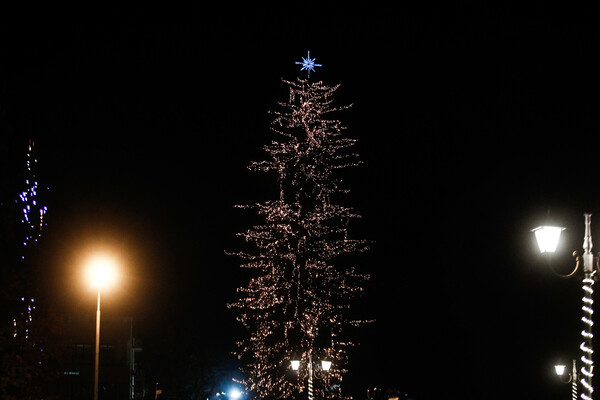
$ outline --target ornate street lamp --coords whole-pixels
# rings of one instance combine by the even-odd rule
[[[577,382],[578,376],[577,371],[576,360],[573,360],[572,371],[568,375],[568,380],[562,382],[567,384],[570,383],[572,384],[572,390],[571,392],[572,396],[572,400],[577,400]],[[560,377],[564,376],[566,369],[566,365],[558,364],[554,366],[556,374]]]
[[[298,371],[300,366],[301,361],[299,360],[291,360],[291,366],[294,371]]]
[[[556,249],[560,238],[561,232],[566,229],[562,227],[550,226],[541,226],[532,230],[535,234],[536,239],[541,253],[554,253]]]
[[[98,400],[99,361],[99,349],[100,327],[100,301],[101,289],[114,283],[117,275],[116,268],[116,262],[111,258],[104,255],[96,255],[88,260],[88,277],[91,285],[97,288],[97,300],[96,323],[95,353],[94,370],[94,400]]]
[[[567,278],[575,275],[580,269],[583,262],[583,273],[582,286],[584,295],[582,299],[583,303],[582,307],[583,315],[582,320],[584,327],[581,333],[582,337],[582,342],[580,346],[582,353],[581,360],[583,364],[579,381],[584,389],[581,394],[581,400],[592,400],[593,390],[592,380],[593,376],[593,354],[592,343],[593,335],[592,331],[593,319],[593,291],[594,277],[598,269],[597,262],[594,266],[594,257],[591,251],[592,247],[591,226],[591,214],[584,214],[585,222],[585,231],[583,245],[584,254],[580,257],[575,251],[573,254],[576,258],[576,265],[573,271],[566,275],[561,275],[561,277]],[[551,253],[556,251],[561,232],[565,229],[561,227],[544,226],[533,229],[541,253]],[[578,390],[575,385],[574,391]]]
[[[312,360],[312,356],[309,352],[308,357],[308,366],[307,364],[308,372],[308,400],[314,400],[313,387],[313,376],[315,367]],[[321,364],[321,370],[325,372],[329,371],[332,364],[331,360],[323,359],[320,364]],[[301,362],[299,359],[291,359],[291,368],[295,371],[299,371]]]
[[[558,364],[553,367],[555,367],[555,371],[558,376],[563,376],[566,368],[566,366],[562,364]]]

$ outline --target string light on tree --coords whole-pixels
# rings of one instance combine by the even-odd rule
[[[4,364],[0,398],[31,399],[46,398],[49,380],[54,374],[59,360],[54,357],[56,347],[52,346],[54,335],[58,333],[55,329],[59,327],[58,321],[52,317],[52,312],[48,308],[42,314],[38,314],[37,300],[38,286],[33,278],[37,273],[37,269],[41,266],[35,261],[43,261],[31,256],[38,250],[34,242],[39,241],[46,224],[45,217],[47,209],[40,200],[44,191],[40,189],[36,172],[37,164],[34,142],[30,141],[22,148],[23,164],[22,177],[18,181],[25,185],[14,192],[13,225],[15,242],[11,245],[16,250],[6,266],[6,276],[10,281],[7,287],[8,301],[3,306],[10,314],[12,322],[12,336],[10,342],[3,346],[0,358]]]
[[[35,301],[33,298],[27,299],[25,297],[21,297],[22,312],[20,314],[19,318],[13,318],[13,337],[17,337],[21,333],[25,339],[29,339],[30,330],[30,326],[33,321],[33,313],[35,309]]]
[[[35,150],[35,144],[33,140],[29,140],[27,149],[26,158],[25,188],[19,193],[15,202],[19,205],[21,217],[20,220],[22,228],[22,246],[20,256],[21,262],[25,261],[27,251],[31,251],[31,245],[38,241],[46,224],[45,218],[48,208],[40,202],[39,195],[39,188],[37,174],[37,158]],[[21,310],[18,316],[13,319],[13,336],[16,337],[21,334],[28,340],[35,307],[35,300],[30,296],[24,296],[20,298]]]
[[[369,278],[354,267],[340,264],[339,256],[368,250],[368,241],[360,239],[350,239],[348,223],[360,217],[353,209],[337,203],[342,195],[348,192],[337,173],[342,169],[359,165],[358,155],[351,151],[357,140],[344,137],[346,127],[336,118],[338,112],[350,108],[346,106],[334,106],[334,94],[339,87],[298,78],[294,81],[282,81],[289,87],[289,101],[280,104],[281,109],[273,112],[272,130],[277,139],[263,147],[268,156],[266,160],[251,163],[248,169],[272,175],[278,189],[278,198],[250,205],[236,206],[256,213],[263,222],[238,234],[249,246],[249,250],[232,253],[243,259],[242,266],[253,273],[248,285],[238,289],[241,298],[230,306],[238,309],[238,319],[247,330],[249,336],[239,342],[237,356],[244,361],[247,377],[244,381],[247,390],[260,399],[296,398],[306,390],[309,373],[306,361],[314,356],[335,361],[334,366],[320,382],[310,386],[316,398],[339,398],[342,378],[346,371],[347,351],[353,344],[347,336],[347,328],[360,325],[366,321],[351,318],[350,304],[362,291],[361,282]],[[290,376],[290,362],[293,352],[303,361],[297,374]],[[310,73],[317,66],[309,53],[302,63],[302,69]]]
[[[34,141],[29,141],[26,163],[27,173],[25,181],[26,188],[18,195],[17,202],[20,202],[22,215],[21,222],[24,228],[24,236],[22,244],[25,247],[38,240],[41,236],[45,224],[45,218],[47,211],[47,207],[40,204],[38,197],[38,183],[36,175],[37,163],[37,159],[35,153]],[[22,254],[20,258],[24,259],[26,255]]]

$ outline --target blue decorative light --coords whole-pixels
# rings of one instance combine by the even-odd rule
[[[21,221],[25,229],[25,236],[23,244],[26,248],[31,241],[36,242],[41,235],[43,229],[46,225],[45,220],[45,216],[47,212],[47,207],[40,205],[37,200],[38,190],[38,182],[36,178],[36,173],[37,159],[35,156],[34,142],[30,139],[27,155],[26,165],[27,167],[27,179],[25,180],[26,188],[18,195],[17,204],[20,200],[22,204],[22,217]],[[20,259],[24,259],[24,254],[22,254]]]
[[[41,235],[43,230],[46,225],[45,218],[47,211],[47,206],[41,205],[38,199],[38,182],[36,176],[37,159],[35,155],[34,141],[30,139],[27,154],[26,165],[27,169],[24,189],[15,200],[16,204],[20,204],[22,214],[21,221],[23,225],[23,231],[24,237],[22,242],[23,246],[21,254],[21,260],[25,260],[26,249],[33,242],[37,242]],[[28,302],[25,297],[21,297],[21,310],[17,316],[13,319],[13,337],[22,336],[26,339],[29,339],[30,327],[32,323],[35,311],[34,298],[29,298]],[[39,351],[43,351],[42,347]]]
[[[314,57],[312,60],[310,57],[310,52],[309,50],[306,58],[302,57],[302,62],[296,62],[296,64],[301,65],[302,65],[301,71],[306,70],[307,70],[308,74],[308,77],[310,77],[310,73],[311,71],[315,71],[314,67],[319,67],[323,66],[321,64],[317,64],[313,61],[315,61]]]

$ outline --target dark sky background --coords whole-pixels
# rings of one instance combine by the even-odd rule
[[[93,312],[95,298],[81,290],[74,279],[82,252],[99,242],[111,246],[126,259],[124,287],[105,299],[103,313],[133,313],[140,321],[140,333],[152,345],[180,334],[190,340],[179,343],[209,354],[228,354],[243,331],[226,305],[248,278],[226,251],[240,245],[234,234],[249,226],[253,218],[232,206],[271,199],[276,182],[245,169],[251,160],[263,160],[262,146],[273,140],[268,112],[288,97],[282,80],[306,76],[295,63],[309,52],[322,65],[310,78],[341,86],[336,97],[339,104],[354,104],[342,117],[364,163],[348,174],[349,195],[343,200],[364,217],[350,229],[354,237],[374,240],[372,250],[356,260],[362,270],[373,276],[356,310],[377,321],[359,331],[350,362],[347,387],[362,396],[367,386],[386,385],[402,388],[419,399],[567,398],[570,389],[553,377],[553,363],[579,357],[581,284],[555,278],[547,264],[566,270],[574,263],[569,252],[582,247],[584,211],[600,215],[598,179],[598,26],[587,9],[535,7],[401,6],[393,9],[366,5],[337,7],[297,3],[292,8],[236,8],[231,5],[214,8],[111,10],[43,10],[0,13],[0,113],[2,200],[7,205],[18,194],[27,139],[35,138],[42,184],[50,188],[46,195],[49,210],[40,270],[56,303],[78,312]],[[532,230],[548,217],[567,227],[563,250],[550,261],[537,255]]]

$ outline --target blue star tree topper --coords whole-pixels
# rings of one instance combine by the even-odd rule
[[[302,62],[296,62],[296,64],[301,65],[302,65],[301,71],[305,70],[308,72],[308,76],[310,79],[310,73],[311,71],[315,71],[314,67],[319,67],[323,66],[320,64],[316,64],[314,57],[312,60],[310,57],[310,52],[309,50],[306,58],[302,57]]]

